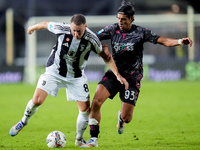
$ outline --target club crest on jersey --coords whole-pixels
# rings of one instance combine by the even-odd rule
[[[80,51],[84,51],[85,47],[84,43],[83,45],[82,43],[80,46]]]
[[[126,38],[126,34],[124,33],[122,33],[122,39],[125,40]]]

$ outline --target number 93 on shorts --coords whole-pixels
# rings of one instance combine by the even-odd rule
[[[123,92],[120,92],[120,97],[122,102],[128,103],[134,105],[135,107],[139,93],[139,89],[135,88],[130,88],[127,90],[124,89]]]

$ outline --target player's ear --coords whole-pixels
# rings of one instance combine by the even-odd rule
[[[135,21],[134,20],[134,16],[131,17],[131,22]]]

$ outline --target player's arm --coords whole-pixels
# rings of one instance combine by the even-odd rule
[[[157,41],[157,43],[168,47],[180,45],[189,45],[191,47],[193,43],[191,39],[187,37],[188,38],[176,39],[161,37],[159,37]]]
[[[104,44],[102,44],[102,52],[98,55],[101,57],[102,57],[107,66],[110,68],[117,78],[120,83],[125,85],[125,87],[126,91],[129,87],[129,85],[127,81],[125,81],[127,80],[123,78],[118,71],[118,70],[113,59],[113,58],[108,49],[108,46]]]
[[[34,25],[29,26],[27,32],[28,34],[32,34],[35,30],[48,29],[48,25],[49,21],[44,21],[39,23],[38,23]]]

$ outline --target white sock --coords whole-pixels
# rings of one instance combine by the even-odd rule
[[[39,106],[37,106],[32,102],[32,98],[27,104],[24,114],[23,119],[22,117],[22,122],[25,124],[27,124],[29,120],[36,112]]]
[[[79,111],[79,114],[77,118],[77,122],[76,127],[77,127],[76,134],[76,139],[79,140],[84,137],[83,136],[83,135],[88,125],[89,116],[89,112],[83,112]]]
[[[97,125],[98,123],[98,121],[94,118],[90,118],[89,121],[89,125]]]

